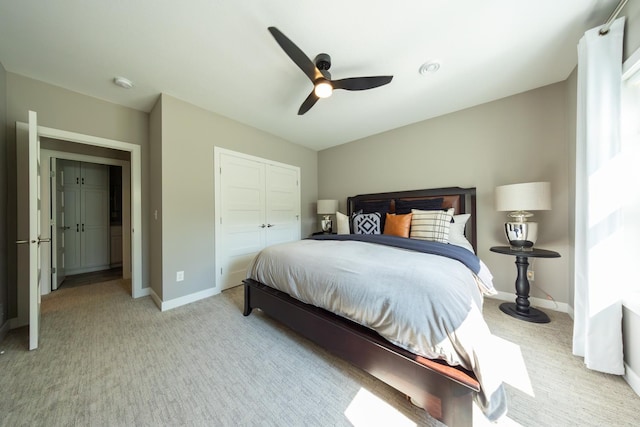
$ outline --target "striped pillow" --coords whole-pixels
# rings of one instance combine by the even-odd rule
[[[434,241],[444,243],[448,243],[450,226],[455,209],[451,208],[447,210],[433,210],[427,211],[412,209],[412,214],[410,238]]]

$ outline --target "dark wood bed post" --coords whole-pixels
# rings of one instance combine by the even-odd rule
[[[243,314],[247,316],[256,308],[324,348],[410,397],[434,417],[450,427],[472,427],[474,393],[480,391],[480,386],[474,374],[459,367],[450,366],[441,361],[427,359],[391,344],[375,332],[356,323],[314,306],[303,303],[282,292],[248,278],[244,283],[244,307]],[[400,198],[421,199],[442,196],[453,196],[459,203],[460,213],[471,213],[470,231],[467,227],[467,236],[477,252],[476,209],[475,188],[451,188],[361,195],[347,198],[349,215],[353,212],[357,200],[380,200]]]

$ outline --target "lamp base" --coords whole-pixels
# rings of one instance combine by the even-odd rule
[[[505,234],[512,250],[527,251],[532,251],[537,238],[538,224],[535,222],[505,222]]]
[[[325,216],[323,220],[321,222],[321,227],[323,232],[327,233],[331,233],[332,231],[332,221],[329,216]]]

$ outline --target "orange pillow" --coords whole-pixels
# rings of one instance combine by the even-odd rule
[[[384,232],[383,234],[389,235],[393,235],[403,237],[409,237],[409,235],[412,217],[412,213],[400,215],[392,214],[387,213],[385,223]]]

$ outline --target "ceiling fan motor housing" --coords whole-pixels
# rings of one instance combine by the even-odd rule
[[[329,70],[331,66],[331,59],[329,55],[325,53],[321,53],[316,56],[316,57],[314,61],[316,65],[316,67],[320,70]]]

